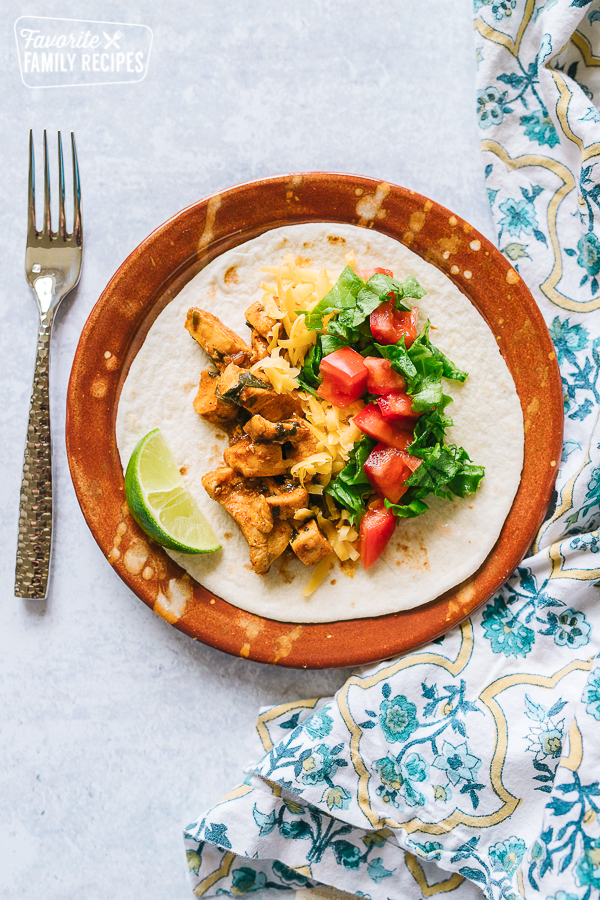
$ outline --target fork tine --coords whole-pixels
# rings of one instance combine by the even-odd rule
[[[74,133],[71,133],[72,154],[73,176],[73,197],[74,217],[73,234],[78,245],[81,246],[82,242],[82,227],[81,204],[80,181],[76,149]]]
[[[64,172],[63,150],[62,145],[61,133],[59,130],[58,135],[58,158],[59,180],[59,218],[58,233],[61,238],[66,239],[67,235],[65,217],[65,195]]]
[[[33,139],[32,130],[30,130],[29,145],[29,166],[28,189],[28,241],[36,237],[35,208],[35,165]]]
[[[46,130],[44,130],[44,211],[43,234],[52,238],[51,206],[49,164],[47,142]]]

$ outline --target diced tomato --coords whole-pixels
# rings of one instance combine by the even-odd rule
[[[357,398],[353,395],[347,394],[339,390],[338,386],[330,379],[324,378],[321,384],[317,390],[318,395],[336,407],[343,408],[354,402]]]
[[[395,504],[408,489],[405,483],[406,479],[412,474],[405,461],[405,452],[379,443],[370,454],[364,464],[364,470],[372,486],[382,498],[386,498]]]
[[[411,455],[405,452],[404,456],[406,464],[411,470],[413,473],[421,465],[422,459]]]
[[[382,345],[396,344],[404,334],[405,340],[405,345],[408,349],[415,340],[417,333],[417,327],[418,307],[413,307],[410,312],[395,310],[392,300],[387,300],[379,305],[370,315],[370,327],[374,338]]]
[[[408,423],[415,420],[423,414],[418,411],[413,411],[412,406],[412,398],[405,393],[399,392],[394,392],[380,397],[376,401],[382,413],[385,417],[394,421],[403,421]]]
[[[390,270],[382,268],[370,268],[372,269],[358,270],[357,269],[356,274],[366,283],[373,275],[377,273],[387,275],[392,278],[394,273]]]
[[[408,454],[403,450],[396,449],[379,442],[364,463],[364,469],[373,487],[382,498],[386,498],[396,504],[408,488],[405,482],[420,464],[421,460]]]
[[[336,391],[348,397],[347,404],[356,400],[366,391],[368,375],[368,370],[364,363],[363,357],[350,347],[346,346],[324,357],[320,364],[320,373],[323,377],[323,382],[326,392]]]
[[[406,388],[404,377],[393,370],[390,360],[372,357],[365,357],[364,363],[368,370],[367,390],[370,394],[381,395],[385,395],[397,391],[404,392]]]
[[[396,449],[404,450],[413,442],[414,438],[412,430],[403,429],[391,420],[384,417],[376,403],[372,403],[363,408],[353,419],[354,424],[364,433],[376,440]]]
[[[368,570],[377,560],[389,542],[394,532],[396,524],[396,519],[392,512],[386,508],[382,500],[375,507],[367,510],[361,520],[359,536],[359,550],[364,568]]]

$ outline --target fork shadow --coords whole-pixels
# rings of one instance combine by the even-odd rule
[[[47,614],[48,608],[48,599],[43,599],[23,598],[22,600],[24,607],[29,615],[41,618]],[[14,598],[18,600],[20,598]]]

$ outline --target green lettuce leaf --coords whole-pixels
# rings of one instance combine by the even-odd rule
[[[401,285],[402,293],[403,297],[415,299],[421,299],[428,292],[422,287],[414,276],[408,276]]]
[[[485,475],[485,467],[475,465],[467,459],[463,464],[461,469],[452,479],[448,484],[448,489],[454,494],[463,497],[476,492],[482,479]],[[463,448],[459,448],[464,452]]]
[[[323,326],[323,317],[334,312],[338,312],[356,306],[356,298],[364,283],[349,266],[346,266],[332,289],[314,308],[311,312],[305,314],[306,327],[310,330],[321,330]]]
[[[422,459],[422,463],[406,482],[410,488],[416,489],[413,493],[417,499],[421,499],[431,493],[441,498],[452,499],[454,494],[464,496],[475,491],[486,472],[483,467],[473,465],[465,449],[454,446],[438,443],[431,447],[416,449],[411,445],[407,450],[412,454]]]
[[[402,283],[390,276],[380,273],[376,273],[367,281],[367,287],[371,293],[377,294],[380,303],[388,299],[394,298],[394,308],[405,311],[410,311],[411,305],[403,302],[404,298],[415,299],[420,299],[427,293],[414,276],[410,276]]]
[[[424,357],[423,350],[426,350],[441,367],[441,374],[448,379],[464,382],[469,374],[459,369],[436,347],[431,342],[429,337],[430,323],[428,319],[423,330],[418,336],[410,349],[411,357],[416,365],[416,358],[420,353]]]
[[[375,346],[380,356],[391,361],[393,369],[404,377],[407,385],[407,389],[410,393],[411,386],[415,383],[418,378],[418,372],[406,349],[404,335],[396,345],[382,345],[375,342]]]
[[[397,518],[413,518],[423,514],[429,509],[428,505],[420,500],[416,499],[408,503],[400,504],[392,504],[387,498],[384,502],[386,508],[391,510]]]
[[[437,409],[433,410],[416,420],[414,430],[415,439],[411,447],[411,453],[416,456],[419,449],[430,447],[439,443],[444,444],[445,432],[447,428],[453,426],[453,420],[445,414],[443,410],[446,401],[450,402],[452,399],[443,394],[443,398]]]
[[[320,365],[323,355],[323,351],[320,336],[317,336],[316,343],[310,347],[305,356],[303,365],[300,374],[300,378],[303,383],[315,386],[319,385],[322,380],[320,373]]]
[[[403,298],[420,299],[426,292],[411,275],[402,284],[386,274],[374,273],[365,284],[348,265],[342,272],[333,288],[315,307],[310,313],[306,313],[306,326],[310,329],[319,330],[323,329],[323,317],[337,311],[338,316],[336,321],[341,328],[356,329],[365,322],[373,311],[383,302],[391,297],[394,301],[395,308],[406,311],[412,307],[403,302]]]
[[[328,485],[325,492],[334,498],[342,507],[348,511],[351,524],[356,525],[360,520],[366,509],[366,500],[373,492],[373,488],[363,468],[367,458],[376,445],[376,441],[366,437],[364,437],[355,443],[353,448],[349,455],[349,462]]]

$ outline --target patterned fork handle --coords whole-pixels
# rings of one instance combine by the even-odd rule
[[[45,599],[47,590],[51,550],[52,528],[52,470],[49,393],[49,357],[52,317],[43,316],[40,320],[36,360],[22,479],[15,580],[15,597]]]

